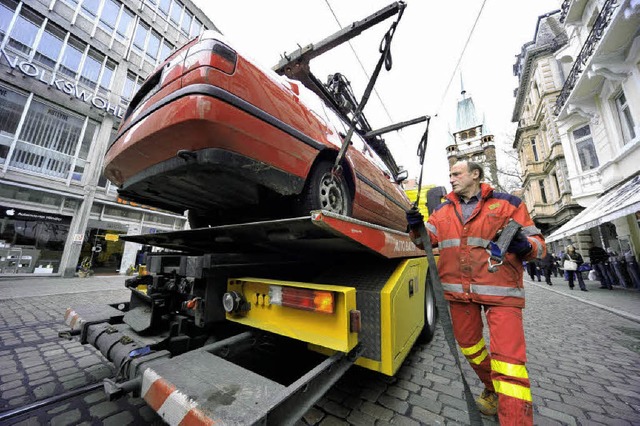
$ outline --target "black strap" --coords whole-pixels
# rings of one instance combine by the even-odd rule
[[[401,8],[397,19],[384,36],[381,42],[379,49],[381,55],[379,60],[365,90],[361,100],[353,116],[349,130],[343,140],[343,143],[334,164],[334,170],[338,170],[347,150],[354,132],[363,110],[370,96],[383,64],[388,72],[391,69],[392,63],[390,48],[392,39],[398,24],[405,8]]]
[[[424,225],[419,228],[420,237],[425,249],[428,261],[428,271],[431,277],[438,311],[441,316],[441,322],[450,351],[453,356],[464,386],[464,393],[469,415],[469,421],[472,426],[483,425],[481,416],[465,377],[460,361],[447,302],[444,298],[444,293],[441,281],[437,272],[437,268],[429,235]]]

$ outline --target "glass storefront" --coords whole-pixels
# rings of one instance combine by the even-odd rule
[[[85,236],[79,260],[78,269],[82,264],[89,265],[94,274],[115,274],[119,273],[124,249],[124,242],[119,239],[119,235],[123,235],[127,233],[112,229],[90,228],[85,232]]]
[[[59,272],[60,264],[72,217],[20,209],[0,205],[0,274],[9,274],[38,273],[51,274]]]

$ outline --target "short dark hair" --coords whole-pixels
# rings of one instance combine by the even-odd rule
[[[471,173],[475,170],[479,170],[479,179],[481,182],[484,178],[484,171],[482,165],[476,162],[471,161],[467,161],[468,168],[468,172]]]

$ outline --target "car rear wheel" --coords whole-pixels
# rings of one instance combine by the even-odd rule
[[[302,215],[306,215],[313,210],[324,210],[346,216],[350,216],[352,212],[352,201],[346,180],[343,174],[332,173],[333,163],[328,161],[322,161],[315,166],[311,173],[308,181],[301,195],[298,211]]]

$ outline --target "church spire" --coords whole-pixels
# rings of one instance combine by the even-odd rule
[[[464,85],[462,76],[462,72],[460,72],[460,76],[461,92],[461,96],[462,94],[463,98],[466,98],[466,90],[464,89]]]

